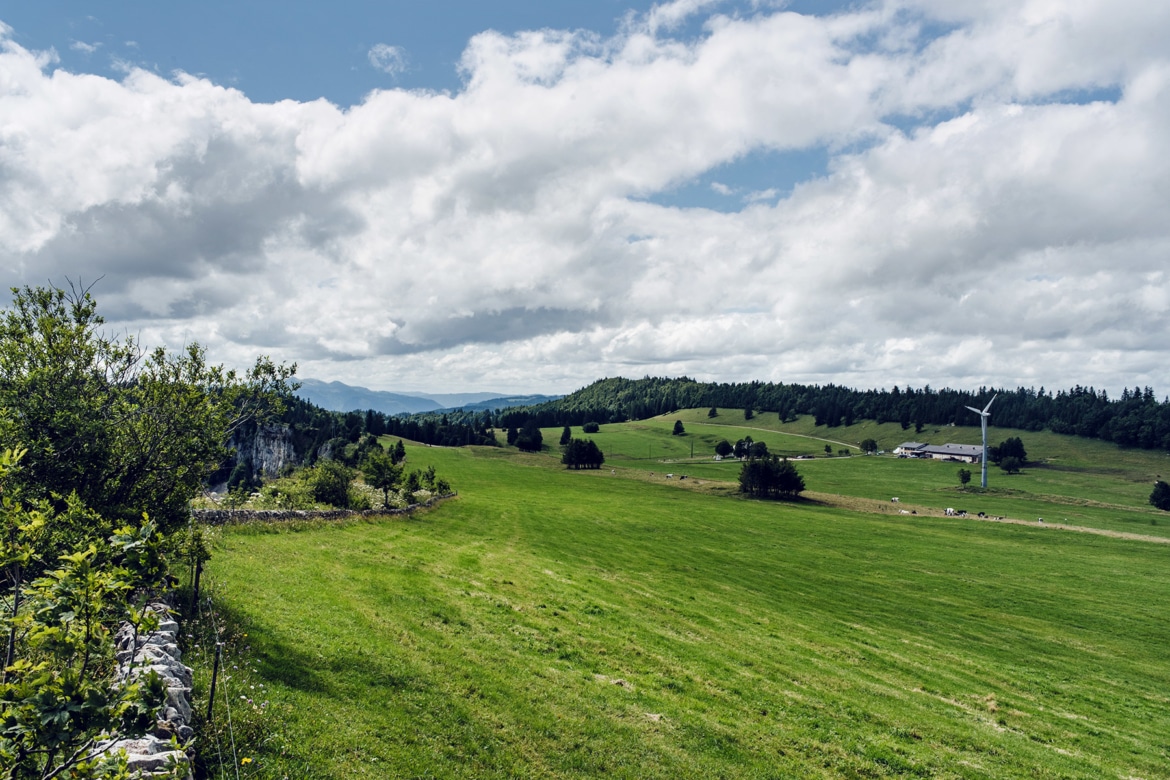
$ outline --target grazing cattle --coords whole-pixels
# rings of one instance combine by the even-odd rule
[[[687,479],[687,475],[680,475],[679,479],[681,480],[679,481]]]
[[[1042,517],[1037,519],[1039,524],[1043,524],[1043,518]]]
[[[904,515],[909,515],[911,514],[909,510],[901,509],[900,508],[899,513],[899,514]]]
[[[674,477],[673,473],[669,473],[665,475],[665,478],[670,479]]]
[[[986,516],[984,512],[980,512],[976,515],[980,518],[985,518]]]
[[[949,507],[945,509],[945,515],[948,516],[953,516],[956,514],[954,509]]]
[[[895,497],[891,498],[891,500],[892,503],[899,503],[899,497]]]

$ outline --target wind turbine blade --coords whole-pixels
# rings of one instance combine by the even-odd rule
[[[982,413],[987,413],[995,399],[997,398],[998,394],[995,394],[984,409]]]
[[[978,409],[973,407],[967,406],[966,408],[982,416],[984,412]]]

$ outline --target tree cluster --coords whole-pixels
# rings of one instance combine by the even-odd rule
[[[208,363],[203,349],[195,343],[176,355],[161,348],[145,352],[133,338],[113,339],[103,334],[95,302],[87,291],[46,288],[14,289],[13,305],[0,316],[0,410],[0,439],[27,449],[17,478],[25,489],[50,501],[59,510],[73,491],[87,507],[113,523],[136,519],[146,510],[165,533],[186,523],[187,503],[226,454],[225,444],[235,428],[249,421],[270,419],[278,415],[292,388],[288,383],[295,369],[260,358],[249,372],[239,374]]]
[[[732,449],[732,454],[737,458],[762,458],[769,455],[766,443],[761,441],[756,443],[751,436],[746,436],[736,442]]]
[[[514,442],[516,447],[523,451],[534,452],[539,452],[543,446],[543,438],[542,433],[534,417],[528,421],[522,426],[517,435]]]
[[[1002,465],[1002,461],[1007,458],[1015,458],[1019,464],[1025,463],[1027,459],[1027,454],[1022,440],[1018,437],[1010,437],[999,444],[988,447],[988,458],[993,463]]]
[[[739,477],[740,491],[750,496],[762,498],[796,498],[806,487],[803,479],[788,459],[775,456],[752,457],[743,463]]]
[[[568,469],[599,469],[604,462],[604,456],[601,450],[593,440],[571,438],[563,448],[562,462]]]

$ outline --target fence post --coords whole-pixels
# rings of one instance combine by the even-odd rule
[[[201,558],[197,556],[193,581],[193,590],[191,602],[191,611],[193,615],[199,598],[200,580],[203,566],[203,562]]]
[[[210,690],[206,719],[207,724],[212,723],[212,716],[218,673],[220,665],[222,648],[222,643],[217,642],[216,646]]]

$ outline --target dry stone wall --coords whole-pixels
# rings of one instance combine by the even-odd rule
[[[118,683],[134,680],[153,671],[159,674],[167,688],[166,698],[158,713],[156,729],[140,738],[115,741],[105,748],[110,751],[126,750],[131,771],[136,776],[142,778],[169,774],[175,765],[183,767],[186,778],[192,778],[190,762],[186,753],[173,747],[172,737],[185,744],[193,736],[191,695],[193,670],[181,663],[181,652],[178,646],[179,626],[171,617],[171,610],[165,603],[157,602],[147,607],[159,617],[159,628],[146,634],[138,633],[130,624],[124,624],[115,637],[116,658],[119,664]]]
[[[457,491],[435,496],[425,501],[402,508],[359,510],[283,510],[211,509],[193,510],[192,514],[196,521],[208,525],[218,525],[257,522],[291,521],[302,520],[335,520],[365,517],[369,518],[409,514],[417,509],[428,507],[439,501],[456,496]]]

